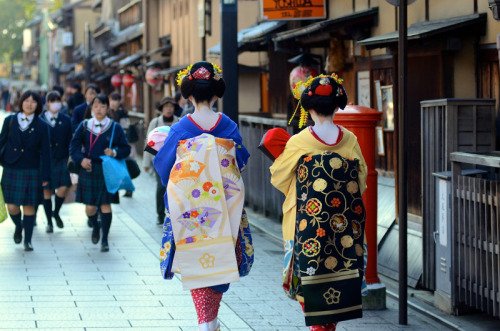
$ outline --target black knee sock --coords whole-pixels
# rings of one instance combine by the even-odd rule
[[[11,219],[12,219],[13,223],[15,224],[16,228],[17,229],[21,227],[22,227],[22,218],[21,213],[19,213],[15,215],[11,214],[9,214]]]
[[[33,231],[35,216],[33,215],[24,215],[23,220],[23,226],[25,235],[24,240],[25,243],[31,243],[31,242]]]
[[[97,213],[91,216],[88,216],[88,218],[93,227],[98,226],[98,215],[100,215],[96,212]]]
[[[47,220],[48,225],[52,225],[52,202],[51,198],[47,199],[44,198],[43,201],[43,205],[45,213]]]
[[[102,236],[101,243],[104,244],[108,244],[108,236],[111,224],[112,218],[112,213],[101,213],[102,227]]]
[[[55,202],[54,215],[59,215],[59,212],[63,203],[65,199],[64,197],[60,197],[56,195],[55,196]]]

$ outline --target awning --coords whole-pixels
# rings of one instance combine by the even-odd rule
[[[75,63],[64,63],[60,65],[59,72],[63,74],[67,74],[68,73],[74,69],[76,65]]]
[[[160,71],[159,72],[158,74],[161,75],[166,76],[176,72],[187,67],[188,66],[187,64],[185,65],[171,67]]]
[[[148,52],[147,55],[149,56],[154,55],[159,53],[162,55],[167,56],[171,54],[172,49],[172,45],[168,45],[160,47],[159,47]]]
[[[117,33],[114,39],[109,45],[113,48],[132,40],[142,36],[144,28],[144,23],[137,23],[126,28]]]
[[[102,23],[96,27],[93,32],[93,36],[94,38],[98,38],[105,35],[106,34],[111,32],[112,31],[110,26],[108,24]]]
[[[360,11],[347,15],[314,23],[307,26],[282,32],[277,34],[272,38],[275,45],[284,42],[288,42],[294,45],[307,45],[329,41],[331,37],[330,33],[334,31],[342,35],[349,35],[352,31],[352,27],[357,27],[361,29],[369,29],[376,23],[378,16],[378,7],[377,7],[366,10]]]
[[[106,66],[111,66],[113,63],[118,61],[126,57],[126,55],[125,53],[121,53],[117,55],[114,55],[103,60],[103,64]]]
[[[171,60],[168,58],[163,58],[160,60],[152,60],[148,61],[145,65],[147,68],[154,67],[161,67],[167,64]]]
[[[407,35],[408,40],[417,40],[427,38],[441,34],[452,32],[456,35],[457,30],[469,31],[472,27],[478,27],[484,31],[487,19],[487,14],[483,13],[479,14],[476,14],[439,20],[420,22],[411,25],[408,29]],[[358,43],[365,46],[369,49],[386,47],[392,44],[397,43],[398,39],[398,31],[369,38],[359,41]]]
[[[119,61],[119,67],[123,67],[128,66],[134,64],[140,60],[143,57],[144,53],[143,51],[140,51],[136,53],[126,57],[123,59]]]
[[[258,51],[263,50],[266,43],[270,38],[269,34],[284,26],[287,23],[284,21],[265,21],[239,31],[237,35],[238,49],[239,52],[248,51]],[[208,49],[209,54],[214,55],[220,55],[221,51],[221,47],[220,43]]]
[[[73,71],[72,71],[66,76],[66,80],[71,80],[69,81],[76,80],[81,80],[85,79],[85,73],[86,72],[82,71],[76,73]]]
[[[101,82],[105,80],[110,78],[111,76],[110,74],[104,73],[97,73],[91,76],[91,80],[95,82]]]

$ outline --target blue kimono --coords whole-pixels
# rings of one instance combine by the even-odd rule
[[[176,158],[176,153],[179,141],[199,136],[204,133],[208,133],[218,138],[230,139],[234,141],[236,146],[236,159],[240,171],[244,168],[250,155],[247,150],[242,144],[242,138],[235,122],[222,113],[219,120],[212,130],[206,131],[202,129],[191,120],[188,116],[184,116],[181,120],[172,126],[162,148],[159,151],[153,161],[154,166],[161,179],[163,185],[167,186],[171,170],[174,165]],[[164,198],[167,214],[163,228],[162,248],[161,252],[162,256],[161,268],[164,278],[171,279],[174,275],[171,269],[175,251],[175,242],[173,237],[173,233],[168,211],[168,198],[166,192]],[[211,287],[220,292],[225,292],[228,288],[228,284]]]

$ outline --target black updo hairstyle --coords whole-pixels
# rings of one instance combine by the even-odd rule
[[[302,107],[306,110],[314,109],[318,114],[326,116],[332,115],[335,112],[337,108],[344,109],[347,104],[347,94],[343,86],[339,84],[330,76],[321,76],[314,79],[310,85],[302,92],[300,100]]]
[[[109,107],[109,101],[108,97],[104,94],[98,94],[87,107],[85,113],[84,118],[86,119],[90,119],[92,116],[92,108],[95,102],[98,101],[98,102],[107,106],[108,109]]]
[[[59,92],[55,90],[51,91],[46,95],[46,102],[50,102],[61,101],[61,96]]]
[[[24,101],[30,97],[34,98],[33,99],[37,104],[37,106],[35,112],[35,116],[38,116],[42,111],[42,100],[40,95],[32,90],[28,90],[24,92],[20,98],[19,103],[19,110],[22,114],[23,111],[22,106]]]
[[[203,61],[193,64],[193,65],[188,73],[182,80],[180,87],[182,96],[187,99],[191,95],[197,103],[207,101],[209,102],[216,95],[219,99],[223,96],[225,89],[225,83],[222,77],[216,73],[212,64],[208,62]],[[206,79],[200,79],[195,77],[195,72],[202,67],[208,70],[209,74]]]

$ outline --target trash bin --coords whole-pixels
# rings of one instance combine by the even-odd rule
[[[433,233],[435,245],[436,285],[436,289],[434,293],[434,305],[438,308],[450,314],[454,312],[451,296],[452,291],[451,284],[451,270],[453,245],[452,240],[452,231],[451,227],[452,221],[452,199],[451,195],[452,175],[451,171],[432,173],[436,178],[435,225],[435,229]],[[483,170],[474,169],[462,170],[462,176],[476,176],[488,173]]]

